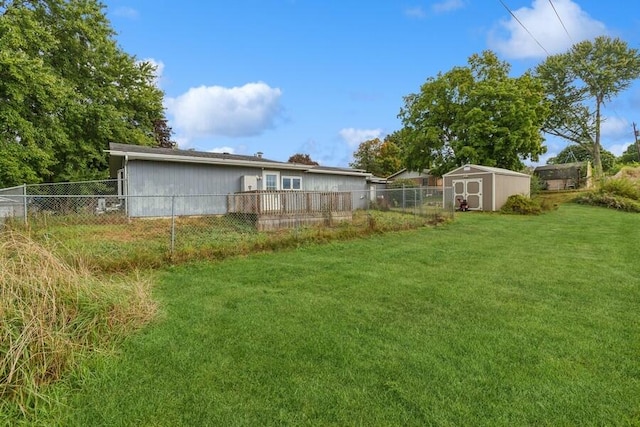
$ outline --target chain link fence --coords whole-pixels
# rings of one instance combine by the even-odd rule
[[[350,237],[371,233],[415,228],[444,221],[453,217],[453,204],[444,204],[442,190],[431,188],[407,188],[343,192],[314,192],[292,191],[202,195],[142,196],[123,196],[119,181],[113,180],[92,182],[21,186],[0,190],[0,222],[4,227],[27,229],[36,239],[53,243],[73,254],[81,254],[103,269],[120,269],[124,266],[153,266],[170,261],[204,258],[218,258],[255,251],[291,247],[305,241],[327,240],[332,236]]]

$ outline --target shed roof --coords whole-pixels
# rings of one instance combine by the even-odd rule
[[[559,170],[566,169],[570,169],[574,168],[583,167],[586,165],[586,162],[571,162],[573,163],[551,164],[538,166],[533,170],[536,171]]]
[[[260,155],[249,156],[226,153],[218,153],[145,146],[116,143],[110,143],[108,153],[113,157],[125,157],[129,160],[150,160],[170,162],[193,163],[234,166],[243,166],[267,168],[286,170],[296,170],[311,173],[371,177],[370,173],[360,169],[320,166],[295,163],[281,162],[264,158]]]
[[[443,175],[444,176],[456,175],[456,174],[465,172],[465,168],[472,168],[477,169],[481,171],[494,174],[505,175],[513,176],[526,177],[530,178],[530,175],[524,173],[513,171],[508,169],[493,167],[479,165],[469,164],[465,164]]]

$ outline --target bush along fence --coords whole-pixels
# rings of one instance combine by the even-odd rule
[[[307,242],[353,237],[372,233],[415,228],[440,223],[453,217],[453,205],[444,206],[442,194],[421,188],[408,188],[362,191],[305,192],[301,191],[258,191],[229,194],[155,196],[123,196],[116,181],[98,181],[64,186],[23,186],[0,190],[0,222],[3,227],[26,230],[36,239],[49,242],[74,257],[80,256],[84,263],[103,270],[121,270],[135,266],[156,266],[170,262],[203,258],[214,259],[257,251],[291,247]]]

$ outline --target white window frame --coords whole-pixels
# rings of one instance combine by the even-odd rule
[[[280,190],[280,173],[277,171],[265,171],[267,170],[263,171],[263,190],[272,191],[276,191]],[[268,183],[268,176],[275,176],[275,188],[269,188],[267,187]]]
[[[298,176],[289,176],[283,175],[281,178],[281,188],[284,190],[297,191],[301,191],[302,189],[302,177]],[[289,179],[291,184],[290,188],[286,188],[285,185],[285,179]],[[296,180],[298,183],[298,188],[294,188],[297,187],[293,184]]]

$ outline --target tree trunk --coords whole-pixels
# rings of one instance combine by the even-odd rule
[[[601,159],[600,139],[601,111],[602,99],[599,95],[596,100],[596,114],[595,135],[595,139],[593,149],[594,177],[597,179],[601,178],[603,174],[603,169]]]

